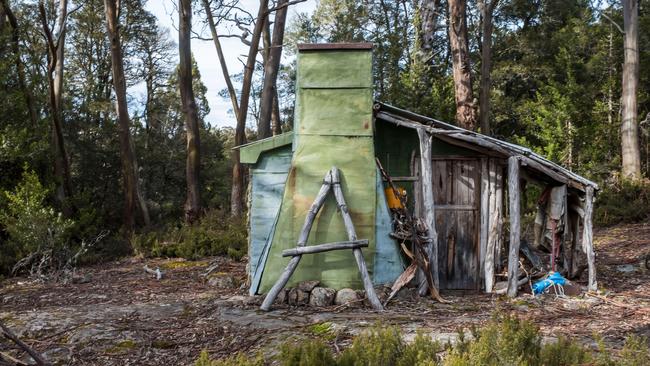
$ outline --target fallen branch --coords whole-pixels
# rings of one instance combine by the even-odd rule
[[[14,342],[18,346],[31,356],[34,361],[35,361],[37,365],[42,366],[51,366],[52,364],[48,361],[40,354],[34,350],[29,346],[21,340],[8,328],[0,320],[0,328],[2,331],[4,337]]]
[[[529,278],[530,277],[524,277],[518,281],[517,284],[517,288],[518,288],[526,284],[530,281]],[[507,292],[507,287],[500,289],[494,291],[494,293],[499,295],[506,294]]]
[[[3,363],[5,362],[0,363],[0,365],[10,365],[27,366],[28,364],[22,361],[15,358],[9,354],[4,352],[0,352],[0,358],[4,359],[5,360],[10,363]]]
[[[151,269],[146,265],[143,268],[146,273],[150,274],[155,276],[156,280],[161,280],[163,276],[163,273],[157,266],[155,270]]]

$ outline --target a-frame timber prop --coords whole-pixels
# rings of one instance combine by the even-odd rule
[[[352,249],[360,272],[367,297],[374,309],[381,311],[383,307],[376,294],[362,254],[361,247],[367,247],[370,242],[366,239],[357,239],[356,231],[347,207],[341,186],[340,174],[338,168],[332,167],[325,176],[322,186],[308,212],[298,239],[297,247],[293,249],[287,249],[282,252],[283,257],[292,257],[285,269],[268,293],[261,306],[261,310],[269,311],[274,300],[287,283],[300,262],[302,255],[318,253],[336,250]],[[347,233],[348,241],[306,246],[307,241],[313,224],[316,217],[323,205],[327,196],[332,190],[342,216]]]

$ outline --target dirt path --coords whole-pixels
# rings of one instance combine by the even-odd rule
[[[486,322],[496,309],[512,312],[535,321],[546,336],[571,335],[591,345],[594,333],[602,336],[611,347],[618,348],[626,334],[633,333],[650,336],[650,272],[640,266],[637,259],[642,253],[650,253],[650,224],[636,224],[597,230],[595,234],[600,287],[606,290],[602,296],[576,298],[569,300],[555,299],[551,296],[541,299],[525,295],[511,301],[500,297],[480,294],[457,296],[446,294],[451,304],[439,304],[405,294],[390,304],[386,312],[376,314],[367,308],[330,308],[325,310],[281,307],[264,314],[257,310],[259,299],[247,297],[246,291],[238,285],[245,280],[245,263],[219,259],[218,271],[229,281],[209,284],[201,275],[210,261],[185,262],[177,260],[146,260],[131,259],[80,269],[90,281],[82,284],[41,284],[18,278],[0,282],[0,318],[24,340],[56,363],[66,365],[191,365],[203,348],[214,357],[226,356],[240,351],[252,353],[261,348],[271,350],[291,336],[322,336],[323,330],[337,336],[329,341],[343,348],[354,334],[378,322],[396,324],[408,338],[420,329],[443,341],[455,339],[457,329]],[[154,268],[158,266],[166,273],[160,282],[142,270],[144,264]],[[0,351],[24,357],[4,340],[0,340]]]

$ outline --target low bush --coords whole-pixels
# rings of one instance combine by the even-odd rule
[[[453,346],[449,344],[443,347],[426,335],[418,333],[413,342],[404,342],[402,336],[397,328],[376,326],[369,331],[357,336],[349,347],[336,356],[322,340],[295,340],[284,343],[281,347],[280,354],[264,360],[258,355],[255,359],[239,355],[220,361],[210,361],[207,353],[202,353],[195,365],[200,366],[220,366],[239,365],[252,366],[276,364],[284,366],[423,366],[481,366],[486,365],[503,366],[561,366],[578,365],[611,366],[617,365],[632,366],[650,365],[650,353],[647,339],[632,335],[627,338],[624,346],[617,358],[613,358],[600,342],[600,352],[593,352],[572,339],[561,337],[556,341],[544,344],[538,328],[531,322],[507,315],[496,316],[484,327],[472,330],[472,337],[467,337],[461,332],[459,341]]]
[[[232,218],[224,212],[214,210],[208,212],[196,223],[192,225],[183,224],[179,226],[171,227],[160,230],[141,233],[133,236],[132,244],[136,254],[148,257],[179,257],[189,259],[196,259],[207,256],[226,255],[234,259],[240,259],[247,253],[247,235],[246,228],[242,220]]]
[[[604,226],[613,225],[619,223],[629,223],[638,222],[650,219],[650,182],[646,180],[636,181],[637,182],[626,181],[605,187],[598,193],[594,208],[594,220],[595,224]]]

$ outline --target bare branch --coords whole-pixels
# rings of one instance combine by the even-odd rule
[[[304,2],[307,0],[293,0],[278,6],[271,8],[267,10],[267,14],[278,10],[288,6]]]
[[[624,30],[622,29],[620,25],[610,18],[605,12],[601,12],[600,15],[601,15],[606,19],[610,21],[618,30],[621,34],[625,34]]]

